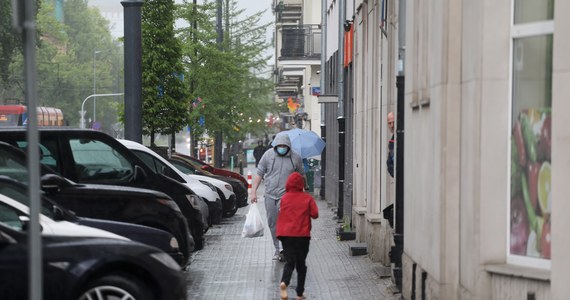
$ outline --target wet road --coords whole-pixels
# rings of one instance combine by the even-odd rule
[[[248,207],[239,209],[235,216],[223,220],[221,224],[210,228],[206,235],[206,245],[204,249],[193,254],[192,261],[188,271],[188,299],[279,299],[279,284],[284,263],[272,260],[273,248],[269,231],[266,227],[264,237],[252,238],[242,238],[241,233]],[[348,241],[337,241],[335,233],[336,222],[333,218],[333,213],[324,200],[317,200],[320,212],[320,218],[313,221],[312,238],[307,260],[308,272],[305,287],[307,299],[382,299],[393,300],[400,299],[400,294],[392,295],[393,285],[390,277],[385,277],[387,269],[378,263],[372,263],[367,256],[349,256]],[[296,276],[295,272],[288,290],[290,299],[295,299]],[[265,222],[265,213],[261,199],[259,207]],[[259,195],[264,194],[261,187]]]

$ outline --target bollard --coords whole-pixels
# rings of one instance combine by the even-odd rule
[[[249,170],[248,169],[247,176],[248,190],[248,194],[251,190],[252,186],[252,172]]]

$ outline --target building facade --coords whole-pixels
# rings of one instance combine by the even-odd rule
[[[321,6],[319,1],[285,0],[274,0],[273,7],[275,18],[275,71],[275,102],[286,102],[290,112],[281,115],[282,129],[300,128],[313,131],[320,136],[320,107],[316,99],[320,93],[320,84],[321,30],[319,25],[320,19]]]
[[[326,165],[326,199],[335,205],[351,196],[350,218],[358,240],[367,244],[370,258],[392,266],[394,278],[405,299],[565,299],[570,291],[568,269],[570,262],[566,257],[570,244],[564,233],[570,222],[564,216],[570,209],[566,179],[570,177],[570,127],[564,125],[563,116],[570,111],[569,93],[570,65],[570,43],[566,37],[570,22],[564,17],[570,13],[569,1],[504,1],[374,0],[349,2],[326,0],[326,88],[344,91],[344,104],[324,103],[324,134],[327,140]],[[397,113],[396,143],[397,163],[395,179],[388,175],[385,164],[391,132],[386,125],[387,114],[392,111]],[[353,49],[335,47],[340,25],[352,25]],[[338,52],[353,54],[351,63],[339,69]],[[342,89],[338,89],[335,69],[345,72]],[[346,9],[345,20],[337,11],[342,3]],[[395,204],[393,215],[384,214],[391,204]],[[347,189],[347,180],[351,175],[352,189]],[[340,172],[342,163],[351,171]],[[338,119],[346,120],[345,129]],[[348,209],[344,204],[343,216]]]

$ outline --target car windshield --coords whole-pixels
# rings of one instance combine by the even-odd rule
[[[181,159],[182,160],[174,159],[169,161],[177,168],[181,171],[187,174],[203,175],[208,176],[212,176],[213,174],[208,171],[204,170],[203,170],[198,166],[194,164],[187,160]]]
[[[29,198],[26,191],[18,188],[4,181],[0,181],[0,194],[4,195],[13,199],[29,207]],[[52,219],[55,217],[54,213],[54,209],[53,205],[46,201],[41,201],[41,214],[42,214]]]

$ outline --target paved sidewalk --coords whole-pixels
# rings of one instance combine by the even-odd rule
[[[273,248],[269,231],[267,226],[263,237],[253,238],[241,238],[241,232],[249,206],[239,209],[234,217],[223,219],[222,224],[210,228],[206,235],[206,244],[204,249],[193,254],[192,261],[188,271],[188,299],[279,299],[279,284],[284,263],[272,260]],[[335,233],[337,223],[333,218],[333,213],[324,200],[317,200],[320,215],[319,219],[313,221],[312,238],[307,261],[308,271],[305,287],[307,299],[380,299],[395,300],[400,299],[399,294],[393,295],[391,291],[392,279],[379,277],[386,270],[380,263],[372,263],[367,256],[349,256],[348,241],[337,241]],[[288,290],[290,299],[294,299],[296,295],[294,288],[297,280],[295,272]],[[259,207],[265,222],[265,212],[262,200],[259,201]],[[263,196],[263,185],[257,193]]]

